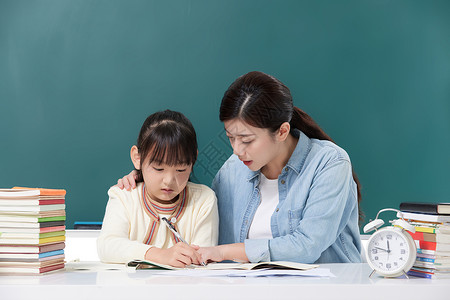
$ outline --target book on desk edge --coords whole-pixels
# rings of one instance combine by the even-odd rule
[[[65,241],[65,235],[61,235],[59,236],[55,236],[43,238],[2,238],[0,235],[0,245],[37,245],[46,244],[54,242],[61,242]]]
[[[63,226],[45,227],[36,228],[16,227],[4,227],[0,226],[0,233],[26,233],[28,234],[33,233],[35,234],[52,232],[61,231],[65,231],[67,227]],[[9,226],[12,223],[8,223]]]
[[[64,250],[62,249],[58,249],[60,250],[55,250],[46,252],[38,253],[0,253],[0,261],[38,261],[56,258],[62,256],[60,255],[64,255]]]
[[[65,204],[65,199],[61,199],[60,197],[56,197],[46,196],[45,198],[41,197],[33,198],[24,198],[8,199],[0,198],[0,206],[27,206],[25,207],[39,205],[44,206],[48,205]]]
[[[397,217],[399,217],[399,219],[402,215],[404,219],[410,220],[414,220],[427,222],[438,223],[449,223],[450,221],[450,215],[427,214],[423,213],[417,213],[401,211],[401,213],[397,213]]]
[[[50,237],[61,236],[65,235],[66,231],[65,230],[57,231],[45,232],[41,233],[23,232],[11,232],[1,231],[1,228],[0,230],[0,240],[5,239],[41,239]]]
[[[28,268],[24,267],[1,267],[0,270],[0,274],[7,275],[39,275],[52,273],[55,271],[60,271],[65,269],[65,263],[61,263],[59,264],[54,265],[38,268],[40,267],[32,267]]]
[[[303,270],[307,270],[316,268],[320,265],[312,264],[306,264],[294,262],[282,261],[274,261],[272,262],[246,263],[210,263],[205,266],[201,266],[193,265],[186,267],[190,269],[215,270],[237,269],[246,270],[271,269],[280,269]],[[180,268],[162,264],[156,262],[145,260],[133,260],[126,265],[129,267],[134,267],[137,269],[157,269],[172,270],[176,270],[187,269],[185,268]]]
[[[66,194],[66,190],[62,189],[56,189],[42,188],[38,188],[20,187],[17,186],[12,188],[12,190],[32,191],[37,192],[38,192],[38,195],[43,196],[65,196]]]
[[[63,221],[67,220],[65,215],[53,216],[45,217],[37,215],[14,215],[0,214],[0,222],[4,222],[27,223],[40,223],[54,221]]]
[[[5,228],[30,228],[39,229],[52,227],[61,226],[65,226],[65,220],[60,220],[62,221],[55,221],[35,222],[6,222],[0,221],[0,227]]]
[[[436,203],[416,202],[404,202],[400,203],[400,209],[401,211],[417,213],[435,214],[450,215],[450,203]]]
[[[37,205],[1,205],[1,202],[0,205],[0,212],[5,213],[5,212],[9,212],[19,214],[26,213],[24,212],[31,213],[35,213],[37,214],[41,212],[53,211],[60,210],[64,210],[65,208],[65,204],[59,204]]]
[[[42,253],[56,250],[60,250],[65,248],[65,242],[57,242],[53,243],[49,243],[44,245],[0,245],[0,253]]]
[[[39,261],[0,261],[0,268],[5,268],[9,267],[18,268],[39,268],[51,266],[60,264],[65,263],[63,255],[52,259],[45,260]]]

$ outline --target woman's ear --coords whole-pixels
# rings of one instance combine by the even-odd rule
[[[140,170],[141,169],[141,165],[140,156],[137,146],[133,145],[130,151],[130,156],[133,164],[136,170]]]
[[[284,122],[280,127],[277,134],[277,139],[280,141],[285,141],[288,136],[290,132],[290,124],[288,122]]]

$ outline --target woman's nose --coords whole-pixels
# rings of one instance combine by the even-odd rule
[[[232,145],[233,151],[234,154],[239,156],[243,154],[244,150],[243,144],[238,142],[234,142]]]

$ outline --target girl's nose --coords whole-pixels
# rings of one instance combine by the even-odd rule
[[[165,175],[163,179],[163,183],[166,185],[171,185],[175,180],[175,176],[173,174],[169,173]]]

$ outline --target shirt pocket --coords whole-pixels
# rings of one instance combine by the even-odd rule
[[[296,229],[299,225],[301,220],[302,220],[304,208],[303,207],[298,209],[288,211],[289,227],[290,233],[292,234]]]

